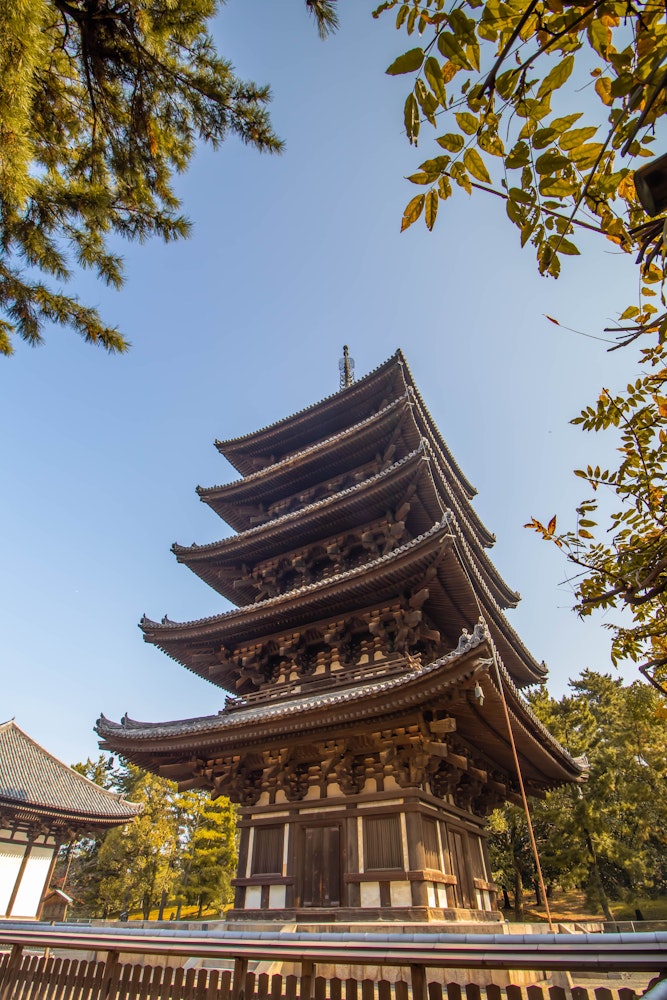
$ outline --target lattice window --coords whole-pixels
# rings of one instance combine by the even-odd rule
[[[282,874],[284,831],[284,825],[256,827],[254,833],[254,842],[252,868],[252,874]]]
[[[400,818],[398,814],[379,817],[365,817],[364,822],[364,866],[366,871],[386,869],[403,869],[404,865]]]

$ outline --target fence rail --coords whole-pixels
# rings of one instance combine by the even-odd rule
[[[427,969],[520,970],[563,970],[573,973],[623,971],[661,972],[667,969],[667,932],[612,934],[538,934],[524,935],[299,933],[220,931],[190,931],[178,929],[106,928],[3,922],[0,926],[0,947],[12,949],[0,961],[0,1000],[634,1000],[634,990],[545,988],[447,983],[428,981]],[[317,966],[401,967],[407,971],[407,982],[316,976]],[[121,956],[138,955],[170,959],[233,959],[234,972],[123,962]],[[300,969],[300,975],[255,975],[247,969],[250,960],[289,963]],[[49,956],[48,949],[96,953],[94,961]],[[26,954],[24,950],[45,951],[42,955]],[[99,952],[106,953],[105,961],[99,961]]]

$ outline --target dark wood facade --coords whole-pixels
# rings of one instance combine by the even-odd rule
[[[580,780],[583,770],[535,719],[517,689],[540,680],[545,672],[520,641],[503,614],[519,600],[495,570],[485,551],[493,539],[469,504],[474,492],[448,452],[399,352],[375,372],[307,410],[247,437],[216,444],[243,477],[228,485],[199,490],[200,497],[238,533],[208,546],[173,547],[177,558],[238,607],[229,612],[196,622],[142,621],[145,638],[203,678],[230,692],[223,711],[214,716],[168,723],[97,720],[102,745],[187,787],[207,787],[242,804],[240,857],[233,917],[317,920],[494,918],[496,901],[486,859],[484,817],[497,804],[518,794],[502,701],[509,705],[526,785],[534,794],[561,782]]]

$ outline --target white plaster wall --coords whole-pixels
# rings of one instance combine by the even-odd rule
[[[261,906],[261,886],[248,886],[246,889],[245,908],[252,909],[259,909]]]
[[[427,902],[428,906],[433,908],[437,906],[437,900],[436,896],[435,887],[432,882],[426,882],[427,892]]]
[[[390,884],[390,897],[392,907],[408,907],[412,906],[412,895],[410,882],[405,881],[392,881]]]
[[[286,900],[286,886],[282,885],[271,885],[269,888],[269,909],[284,909]]]
[[[0,916],[6,915],[7,906],[20,869],[21,860],[25,851],[25,844],[0,844]]]
[[[41,900],[53,855],[53,848],[47,847],[33,847],[27,862],[12,911],[11,917],[35,917]]]
[[[361,907],[380,907],[380,889],[379,882],[364,882],[360,883]]]

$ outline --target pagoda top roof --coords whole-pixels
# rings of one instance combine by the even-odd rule
[[[233,747],[235,753],[261,745],[263,740],[301,736],[306,741],[313,730],[327,739],[324,728],[376,719],[381,727],[383,714],[395,713],[398,698],[403,716],[427,701],[433,706],[439,694],[455,689],[459,701],[448,701],[448,709],[457,719],[457,734],[477,746],[499,765],[513,771],[511,752],[504,731],[501,685],[506,698],[525,774],[535,783],[544,785],[581,779],[586,770],[585,758],[573,758],[539,721],[516,688],[496,653],[495,663],[493,645],[486,627],[480,623],[470,635],[464,634],[455,650],[431,663],[407,665],[403,674],[359,682],[292,698],[248,704],[236,700],[215,715],[161,723],[138,722],[126,716],[118,724],[101,715],[96,725],[101,747],[117,751],[128,759],[154,768],[158,760],[166,764],[192,750],[193,757],[202,758]],[[480,683],[485,697],[482,707],[472,695],[470,684]]]
[[[275,463],[277,454],[282,456],[300,451],[318,439],[331,436],[368,416],[368,408],[374,404],[379,410],[402,391],[412,389],[427,416],[431,430],[462,488],[470,500],[476,492],[453,458],[425,405],[401,350],[397,350],[390,358],[362,378],[298,412],[255,431],[239,437],[215,442],[217,449],[243,476],[250,475],[261,467]]]
[[[140,813],[142,806],[126,801],[122,795],[104,789],[61,762],[25,733],[14,721],[10,720],[0,725],[0,810],[5,810],[28,820],[45,817],[54,822],[81,822],[101,828],[110,827],[128,822]]]

